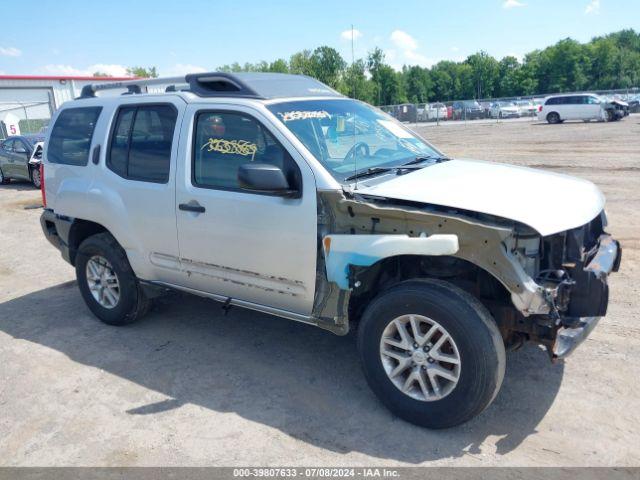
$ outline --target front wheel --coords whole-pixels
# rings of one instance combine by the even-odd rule
[[[150,306],[150,301],[145,295],[130,265],[123,249],[109,233],[101,233],[89,237],[80,244],[75,260],[76,275],[79,287],[86,304],[95,316],[105,323],[118,326],[130,323],[143,316],[148,310]]]
[[[5,185],[9,183],[10,181],[10,179],[4,176],[4,175],[1,169],[0,170],[0,184]]]
[[[448,283],[434,280],[416,280],[402,283],[375,298],[365,311],[358,332],[358,347],[363,369],[369,385],[383,403],[396,415],[411,423],[430,428],[447,428],[466,422],[483,411],[495,397],[501,385],[505,369],[505,351],[502,339],[495,322],[485,307],[468,293]]]

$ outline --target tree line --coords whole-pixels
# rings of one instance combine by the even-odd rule
[[[386,63],[384,52],[379,48],[375,48],[362,58],[350,64],[333,47],[321,46],[313,50],[303,50],[292,55],[288,60],[281,58],[268,62],[223,65],[218,70],[230,72],[275,72],[310,75],[346,95],[377,105],[521,96],[557,92],[629,88],[640,86],[640,33],[629,29],[594,38],[585,44],[566,37],[549,47],[527,53],[521,61],[512,55],[498,60],[482,50],[461,61],[441,61],[429,68],[404,65],[399,72]],[[141,76],[157,76],[154,66],[149,69],[134,67],[132,71]]]

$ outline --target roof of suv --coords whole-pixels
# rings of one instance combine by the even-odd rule
[[[82,90],[81,98],[94,98],[97,91],[126,88],[129,94],[139,94],[146,93],[149,86],[167,85],[165,92],[189,92],[200,97],[230,97],[266,100],[281,98],[316,97],[340,97],[344,96],[316,79],[307,76],[276,73],[238,73],[212,72],[206,73],[189,74],[183,77],[143,79],[86,85]]]

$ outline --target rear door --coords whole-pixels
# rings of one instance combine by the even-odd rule
[[[107,137],[100,138],[105,157],[88,193],[88,204],[92,206],[94,220],[108,228],[124,248],[135,274],[141,279],[174,282],[181,277],[177,237],[175,203],[175,183],[179,145],[179,128],[186,105],[182,99],[175,97],[157,98],[132,98],[117,106],[111,114],[110,128],[106,129]]]
[[[193,105],[188,107],[181,137],[187,139],[186,158],[180,160],[176,193],[178,236],[182,265],[185,271],[184,285],[190,288],[243,302],[308,316],[313,307],[317,249],[317,213],[315,180],[310,168],[302,157],[262,113],[249,107],[216,105],[209,107]],[[237,178],[239,166],[251,162],[275,164],[284,170],[291,186],[299,192],[292,198],[251,192],[240,188]]]

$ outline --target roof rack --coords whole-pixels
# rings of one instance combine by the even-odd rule
[[[96,97],[96,92],[113,89],[127,89],[126,94],[134,94],[147,93],[149,86],[160,85],[166,86],[165,92],[176,92],[179,86],[189,86],[179,90],[191,92],[202,97],[239,97],[261,99],[284,97],[327,96],[342,97],[339,93],[317,80],[307,76],[275,73],[240,73],[210,72],[190,74],[180,77],[156,78],[145,78],[105,83],[88,84],[83,87],[79,99]]]

